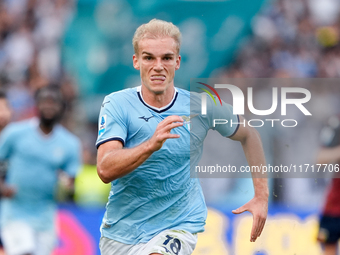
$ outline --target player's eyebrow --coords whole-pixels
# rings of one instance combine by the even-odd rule
[[[167,57],[168,57],[176,55],[173,53],[167,53],[163,55]]]
[[[151,55],[152,55],[154,54],[144,51],[143,50],[142,54]]]
[[[166,53],[163,55],[169,57],[170,56],[174,56],[175,54],[171,52],[167,53]],[[143,54],[153,56],[153,54],[145,51],[143,51],[142,54],[143,56]]]

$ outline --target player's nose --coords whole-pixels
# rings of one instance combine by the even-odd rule
[[[164,69],[163,64],[160,58],[157,58],[154,65],[154,70],[157,71],[162,71]]]

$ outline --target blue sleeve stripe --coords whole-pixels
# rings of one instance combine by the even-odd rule
[[[237,115],[238,120],[238,124],[234,132],[229,136],[226,136],[229,138],[235,135],[238,130],[240,125],[239,122],[240,122],[239,115]]]
[[[125,142],[122,138],[118,137],[112,137],[101,141],[100,141],[96,144],[96,148],[98,149],[100,145],[101,145],[107,142],[112,141],[116,141],[114,140],[122,142],[123,146],[125,145]]]

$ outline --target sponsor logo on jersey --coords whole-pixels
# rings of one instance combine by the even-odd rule
[[[155,116],[146,117],[144,116],[138,118],[141,119],[142,119],[146,121],[147,123],[149,120],[150,119]]]

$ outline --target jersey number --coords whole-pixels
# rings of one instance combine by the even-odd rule
[[[164,245],[166,246],[167,245],[170,243],[170,248],[173,254],[178,255],[181,249],[181,242],[176,238],[171,237],[171,236],[168,235],[166,236],[167,238],[163,244]],[[171,241],[173,242],[170,242]]]

